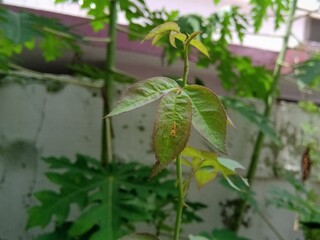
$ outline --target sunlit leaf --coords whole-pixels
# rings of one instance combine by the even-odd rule
[[[180,92],[172,91],[164,96],[161,100],[156,119],[154,126],[153,135],[153,146],[155,153],[157,161],[153,169],[152,175],[155,175],[171,162],[182,151],[186,144],[189,138],[191,125],[192,111],[192,107],[191,102],[188,96]]]
[[[221,102],[217,96],[212,92],[208,89],[202,86],[194,85],[188,85],[183,90],[190,98],[192,102],[193,108],[193,112],[192,123],[195,128],[200,134],[203,138],[207,140],[213,146],[215,150],[222,153],[226,153],[225,146],[227,119],[225,110]]]
[[[191,167],[197,182],[199,188],[216,178],[219,173],[223,175],[228,182],[230,186],[237,190],[241,190],[233,182],[230,176],[236,175],[236,169],[243,169],[242,165],[235,161],[230,159],[219,157],[215,153],[211,152],[198,150],[189,146],[187,146],[182,152],[181,154],[184,160],[183,163],[188,166]],[[240,177],[245,185],[247,185],[246,180]]]
[[[179,32],[179,26],[174,22],[167,22],[160,25],[155,28],[148,34],[146,36],[144,39],[145,40],[147,40],[152,38],[159,34],[170,32],[170,31]]]
[[[121,100],[117,104],[113,110],[108,114],[108,118],[109,117],[132,110],[152,102],[160,98],[165,94],[175,89],[180,88],[178,84],[172,79],[164,77],[154,77],[137,83],[130,87]]]
[[[203,44],[202,42],[196,39],[192,39],[194,40],[191,40],[190,44],[200,51],[202,53],[209,58],[210,58],[210,57],[209,53],[207,49]]]

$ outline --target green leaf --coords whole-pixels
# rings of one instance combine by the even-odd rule
[[[155,28],[148,34],[146,36],[144,39],[145,40],[147,40],[157,36],[159,34],[161,34],[166,33],[171,31],[175,32],[179,32],[179,26],[174,22],[167,22],[160,25]]]
[[[318,54],[306,61],[295,66],[295,69],[293,77],[297,81],[300,88],[310,87],[316,90],[319,90],[320,86],[320,55]]]
[[[208,141],[213,146],[215,150],[222,153],[226,153],[225,146],[226,132],[227,120],[227,116],[224,107],[218,97],[212,92],[208,89],[202,86],[194,85],[187,85],[183,90],[190,98],[192,102],[193,110],[192,124],[202,137]]]
[[[152,102],[160,98],[165,94],[175,89],[180,89],[179,85],[172,79],[164,77],[154,77],[137,83],[130,87],[122,99],[118,103],[112,111],[106,116],[109,117],[132,110]]]
[[[238,169],[243,169],[243,166],[233,160],[219,157],[214,153],[195,149],[189,146],[187,146],[182,152],[181,154],[184,160],[189,161],[185,158],[192,158],[186,166],[191,166],[193,172],[197,182],[199,188],[206,184],[211,180],[215,179],[219,172],[221,173],[231,186],[236,189],[240,190],[233,182],[229,177],[237,174],[235,170]],[[242,182],[246,183],[246,180],[242,178]]]
[[[162,99],[160,103],[156,119],[154,126],[153,135],[153,146],[155,153],[157,161],[153,169],[152,177],[154,176],[159,172],[181,153],[187,142],[189,138],[191,125],[192,115],[192,109],[191,102],[187,95],[183,94],[180,89],[180,91],[173,91],[165,95]]]
[[[261,114],[256,111],[252,108],[245,104],[239,99],[232,98],[228,97],[223,97],[222,99],[225,105],[238,112],[249,121],[255,125],[261,131],[272,140],[275,144],[280,145],[281,141],[277,135],[275,131],[271,126],[270,121]]]
[[[151,221],[163,211],[163,207],[174,206],[174,202],[177,196],[174,186],[174,181],[169,180],[165,180],[166,174],[162,174],[148,181],[149,175],[151,169],[140,164],[132,162],[124,164],[116,163],[109,168],[102,167],[99,161],[86,156],[78,155],[76,161],[72,162],[66,158],[46,158],[45,160],[49,165],[50,171],[46,174],[49,180],[54,183],[60,188],[58,192],[49,190],[37,192],[35,195],[41,203],[29,209],[28,228],[38,226],[45,227],[50,223],[57,222],[58,226],[69,225],[65,228],[58,231],[65,236],[67,231],[71,239],[84,239],[88,240],[109,239],[118,239],[124,232],[128,232],[128,223],[132,224],[136,222],[147,221]],[[76,218],[74,223],[67,224],[66,219],[70,217],[69,215],[70,209],[74,204],[78,205],[80,210],[80,217]],[[43,235],[43,239],[54,239],[57,233]],[[161,219],[166,220],[167,215]],[[63,237],[60,239],[67,239]]]
[[[134,234],[130,234],[119,239],[120,240],[160,240],[157,237],[148,233],[132,233]]]
[[[193,46],[206,56],[210,59],[210,57],[209,53],[207,49],[203,44],[202,42],[196,39],[192,39],[190,43]]]

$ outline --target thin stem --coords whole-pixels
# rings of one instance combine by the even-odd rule
[[[274,68],[273,75],[273,82],[270,89],[268,96],[265,103],[264,117],[269,118],[272,108],[272,106],[276,98],[275,96],[280,78],[282,64],[284,60],[286,51],[287,51],[288,47],[289,38],[291,33],[292,27],[294,20],[295,13],[297,6],[297,0],[292,0],[288,21],[286,28],[286,32],[283,41],[283,46],[279,54]],[[252,184],[256,171],[265,135],[262,131],[259,131],[253,150],[252,157],[251,155],[250,163],[247,174],[247,177],[249,184]],[[235,213],[234,223],[231,229],[237,232],[241,225],[242,220],[245,209],[246,202],[243,199],[238,206],[239,212]]]
[[[189,46],[187,45],[188,46],[184,46],[184,66],[183,81],[182,85],[183,87],[187,84],[187,80],[189,69],[189,63],[188,52]]]
[[[176,217],[174,233],[174,240],[179,240],[179,236],[180,232],[182,215],[184,203],[183,183],[181,158],[179,154],[176,159],[176,171],[178,187],[178,202],[177,206]]]
[[[280,52],[277,60],[275,66],[273,73],[273,82],[268,95],[266,103],[266,107],[263,115],[267,118],[269,118],[271,112],[272,106],[276,97],[275,96],[280,78],[281,71],[283,62],[285,58],[285,54],[288,48],[288,44],[291,33],[292,26],[294,19],[295,12],[297,5],[297,0],[293,0],[292,3],[289,16],[288,23],[286,30],[285,36],[283,40],[283,46]],[[247,175],[248,181],[251,185],[256,171],[259,156],[261,151],[262,145],[265,135],[262,131],[260,131],[257,138],[254,148],[249,167]]]
[[[176,159],[176,173],[178,188],[178,201],[176,214],[176,218],[174,232],[174,240],[179,240],[179,237],[181,225],[182,216],[184,204],[184,197],[183,184],[182,167],[181,158],[180,154],[179,154]],[[183,51],[184,61],[184,65],[183,80],[182,87],[185,87],[187,83],[187,78],[189,70],[189,66],[188,51],[189,45],[185,43]]]
[[[117,29],[116,31],[117,21],[117,0],[111,0],[109,10],[110,8],[110,17],[109,24],[108,37],[111,41],[107,44],[106,61],[106,77],[102,94],[103,96],[103,116],[106,116],[109,112],[110,107],[112,103],[111,102],[112,83],[113,77],[113,71],[112,71],[115,67],[115,59],[116,41],[116,37]],[[102,124],[102,136],[101,162],[103,166],[106,166],[107,164],[112,162],[112,153],[111,130],[111,120],[108,118],[104,118]]]

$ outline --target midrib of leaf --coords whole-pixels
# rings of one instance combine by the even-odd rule
[[[175,121],[176,106],[177,104],[176,105],[177,101],[177,97],[178,98],[176,94],[175,98],[174,107],[172,113],[172,120]],[[168,147],[169,143],[170,142],[168,138],[164,138],[166,139],[165,146]]]

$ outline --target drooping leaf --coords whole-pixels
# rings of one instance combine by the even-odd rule
[[[224,107],[218,97],[212,92],[208,89],[202,86],[194,85],[187,85],[183,90],[190,98],[192,102],[193,110],[192,124],[195,128],[201,135],[205,139],[213,146],[215,150],[222,153],[226,153],[225,146],[226,133],[227,119],[226,113]]]
[[[134,234],[130,234],[119,239],[120,240],[160,240],[157,237],[148,233],[132,233]]]
[[[126,93],[107,117],[109,117],[132,110],[152,102],[160,98],[165,94],[175,89],[180,88],[178,84],[172,79],[164,77],[154,77],[137,83],[130,87]]]
[[[184,94],[180,91],[172,91],[164,96],[161,101],[159,107],[156,119],[154,126],[153,135],[153,146],[157,161],[153,169],[153,176],[159,172],[173,160],[182,151],[186,144],[189,138],[191,125],[192,113],[192,109],[191,102],[187,95]]]
[[[148,40],[152,38],[157,36],[159,34],[168,33],[172,31],[175,32],[179,32],[179,26],[174,22],[167,22],[160,25],[153,29],[150,33],[145,36],[144,40]]]
[[[249,121],[252,123],[261,131],[272,140],[275,144],[280,145],[281,141],[277,135],[274,128],[272,128],[270,121],[261,114],[256,111],[251,107],[250,107],[244,103],[239,99],[232,98],[228,97],[222,97],[223,101],[226,106],[238,112]]]

